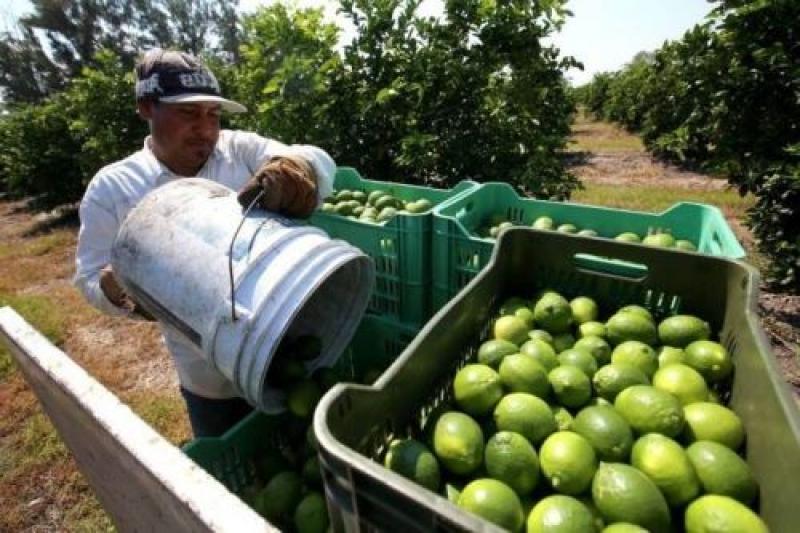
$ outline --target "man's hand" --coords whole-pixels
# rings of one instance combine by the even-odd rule
[[[130,312],[135,318],[139,318],[150,321],[156,320],[132,299],[127,294],[119,284],[114,274],[111,266],[108,265],[101,269],[99,284],[101,289],[108,300],[116,306]]]
[[[249,206],[262,189],[264,193],[258,205],[263,209],[296,218],[306,218],[311,215],[317,204],[317,192],[316,177],[310,164],[298,157],[276,157],[266,162],[250,179],[239,192],[238,201],[244,207]]]

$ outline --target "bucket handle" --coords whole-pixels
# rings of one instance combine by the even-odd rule
[[[243,213],[242,218],[235,232],[234,233],[229,246],[229,253],[228,266],[230,286],[231,315],[233,323],[238,320],[235,309],[235,288],[233,268],[233,249],[236,238],[244,223],[248,214],[254,206],[258,203],[265,193],[264,189],[261,189],[255,198],[252,200]]]

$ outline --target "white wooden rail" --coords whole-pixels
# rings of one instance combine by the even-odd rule
[[[98,499],[120,531],[219,532],[277,531],[221,484],[160,435],[127,407],[120,400],[26,322],[9,306],[0,309],[0,339],[5,341],[18,366],[94,491]]]

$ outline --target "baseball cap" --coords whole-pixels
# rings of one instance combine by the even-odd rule
[[[245,106],[236,102],[222,97],[218,82],[211,71],[197,58],[187,53],[176,51],[166,51],[156,48],[147,52],[136,65],[136,80],[135,92],[137,100],[150,99],[166,103],[189,103],[212,102],[219,103],[224,111],[235,113],[241,113],[247,110]]]

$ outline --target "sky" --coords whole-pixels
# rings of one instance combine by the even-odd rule
[[[563,55],[571,55],[584,64],[584,71],[572,70],[567,73],[568,79],[577,86],[589,81],[596,72],[619,70],[639,51],[652,51],[660,47],[664,41],[678,39],[687,30],[704,19],[711,7],[707,0],[569,0],[567,6],[575,15],[568,19],[561,32],[551,38],[550,43],[559,48]],[[353,34],[353,27],[348,27],[344,19],[336,15],[337,0],[292,0],[297,5],[303,7],[324,7],[327,16],[343,27],[341,43],[349,41]],[[9,29],[15,19],[29,11],[31,7],[29,0],[0,0],[0,30]],[[419,10],[420,15],[439,16],[442,12],[442,0],[424,0]],[[240,9],[244,12],[251,12],[259,6],[273,3],[277,0],[240,0]]]

